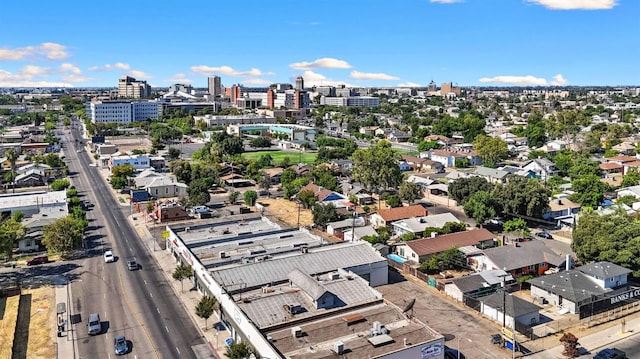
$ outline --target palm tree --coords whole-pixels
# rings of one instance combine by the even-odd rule
[[[13,191],[15,194],[15,184],[14,182],[15,178],[16,162],[19,156],[18,152],[13,148],[10,148],[5,151],[5,155],[7,159],[10,163],[11,169],[11,182],[13,185]]]

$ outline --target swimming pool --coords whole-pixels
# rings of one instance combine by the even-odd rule
[[[403,263],[407,261],[407,260],[395,254],[388,254],[387,257],[388,258],[398,263]]]

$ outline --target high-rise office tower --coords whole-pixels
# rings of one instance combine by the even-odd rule
[[[302,76],[298,76],[295,81],[295,89],[298,90],[304,90],[304,80]]]
[[[134,78],[128,76],[124,76],[119,79],[118,88],[118,97],[123,98],[145,98],[150,97],[151,93],[151,89],[146,81],[138,81]]]
[[[221,78],[218,76],[214,76],[212,77],[208,77],[208,90],[209,94],[215,96],[213,97],[217,97],[221,95]]]

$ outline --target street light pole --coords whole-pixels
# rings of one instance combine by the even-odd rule
[[[460,337],[459,335],[457,339],[458,341],[458,346],[457,355],[457,359],[460,359],[461,357],[460,339]],[[465,338],[469,343],[473,343],[473,341],[471,339],[467,338]]]

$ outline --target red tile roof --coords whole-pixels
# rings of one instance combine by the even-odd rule
[[[599,164],[599,168],[604,170],[611,169],[623,168],[623,166],[617,163],[611,162],[607,162],[609,163],[603,163]]]
[[[381,217],[387,222],[416,217],[426,216],[427,212],[425,208],[421,205],[413,205],[411,206],[406,206],[387,209],[382,209],[378,210],[377,214]]]
[[[437,236],[434,238],[427,238],[410,241],[406,243],[418,256],[422,256],[432,254],[439,253],[454,247],[460,247],[472,245],[476,245],[483,241],[495,238],[494,234],[483,228],[468,231],[460,232]]]

